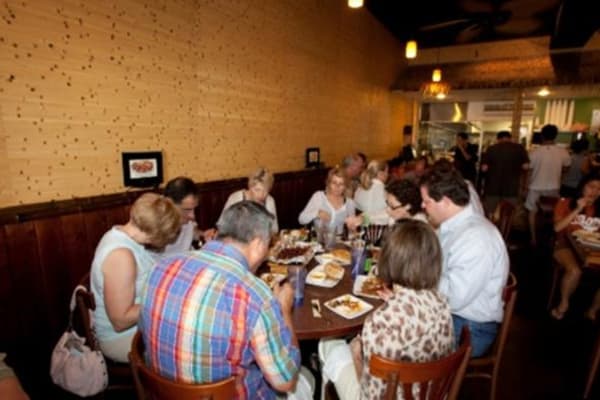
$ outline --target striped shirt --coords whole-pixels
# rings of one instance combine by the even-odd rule
[[[280,306],[267,285],[250,272],[246,259],[235,247],[218,241],[213,241],[206,244],[200,251],[163,259],[151,273],[140,317],[139,325],[147,350],[146,357],[151,368],[163,376],[179,382],[192,383],[214,382],[235,375],[237,399],[275,399],[275,392],[266,381],[282,384],[292,380],[300,366],[300,352],[291,342],[291,333],[285,324]]]

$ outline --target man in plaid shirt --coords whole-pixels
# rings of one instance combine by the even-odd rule
[[[254,273],[267,255],[273,218],[261,205],[247,200],[228,208],[220,222],[218,239],[207,243],[200,251],[168,257],[160,261],[151,274],[141,313],[139,325],[147,351],[146,358],[151,368],[162,376],[178,382],[195,383],[213,382],[235,375],[237,399],[275,399],[276,392],[288,392],[294,390],[300,367],[300,352],[292,324],[293,289],[288,283],[276,287],[273,293]]]

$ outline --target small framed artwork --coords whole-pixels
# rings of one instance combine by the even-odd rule
[[[162,152],[158,151],[154,152],[122,152],[122,159],[124,186],[131,187],[148,187],[157,186],[163,182],[163,165]]]
[[[320,165],[320,148],[316,147],[306,148],[305,161],[306,159],[306,168],[318,168]]]

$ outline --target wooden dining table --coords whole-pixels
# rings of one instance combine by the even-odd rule
[[[298,340],[303,340],[318,339],[326,337],[340,337],[360,332],[366,318],[372,311],[383,303],[383,300],[364,297],[359,298],[374,306],[372,310],[362,315],[352,319],[347,319],[330,310],[325,306],[325,302],[345,294],[352,294],[353,282],[351,274],[350,266],[345,266],[344,277],[333,287],[329,288],[305,284],[304,299],[301,305],[293,307],[293,323],[295,332]],[[313,316],[312,303],[312,299],[319,299],[321,311],[321,318]],[[318,262],[313,258],[305,268],[307,269],[307,274],[314,268],[318,266]],[[269,267],[265,265],[260,268],[258,273],[269,272]]]

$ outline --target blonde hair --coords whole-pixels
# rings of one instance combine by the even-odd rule
[[[176,206],[172,200],[164,196],[154,193],[145,193],[136,200],[131,209],[130,215],[130,219],[133,224],[143,232],[147,234],[152,246],[161,251],[167,244],[174,242],[178,235],[181,227],[181,216]]]
[[[267,192],[271,192],[270,191],[273,185],[274,179],[274,175],[267,169],[262,167],[251,173],[248,177],[248,189],[258,184],[262,184]]]
[[[326,191],[334,176],[335,176],[343,179],[345,188],[349,187],[348,186],[347,178],[343,171],[339,166],[335,166],[329,170],[326,180]]]
[[[384,171],[388,168],[387,163],[377,160],[373,160],[369,162],[369,163],[365,171],[363,171],[360,177],[360,183],[362,188],[366,190],[371,189],[373,179],[376,178],[378,173]]]

